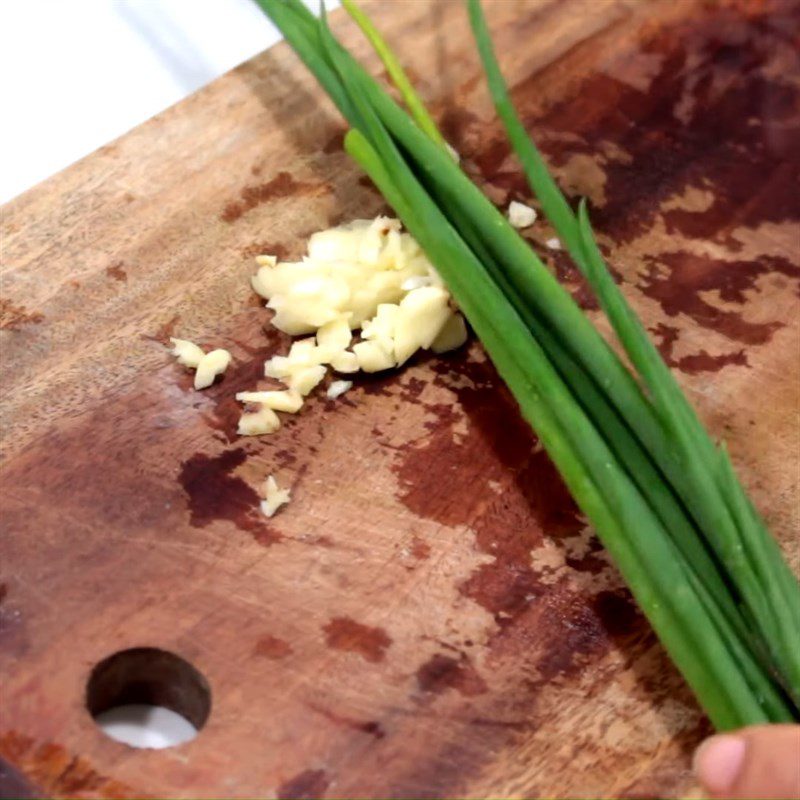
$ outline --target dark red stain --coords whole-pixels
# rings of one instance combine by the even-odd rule
[[[585,665],[587,656],[604,652],[608,646],[608,639],[598,617],[580,596],[566,596],[563,602],[554,602],[554,610],[557,608],[556,625],[545,623],[553,633],[558,632],[558,640],[552,647],[543,648],[536,661],[536,666],[541,683],[547,683],[559,676],[575,674]]]
[[[475,532],[477,550],[492,557],[492,561],[478,567],[459,589],[492,613],[501,626],[522,610],[541,592],[539,577],[531,565],[530,550],[542,544],[544,531],[553,539],[578,534],[583,525],[575,505],[547,455],[537,447],[536,439],[490,362],[472,361],[466,349],[444,361],[431,363],[438,375],[436,382],[452,391],[457,403],[424,406],[436,415],[423,442],[401,450],[393,468],[398,477],[401,502],[417,515],[450,526],[467,525]],[[455,441],[452,428],[462,414],[468,419],[468,434]],[[458,483],[445,480],[431,482],[430,475],[460,475]],[[500,495],[488,483],[495,480],[502,488]]]
[[[142,339],[159,343],[166,346],[170,346],[170,338],[175,336],[175,330],[180,320],[180,315],[175,314],[171,319],[161,325],[153,335],[141,335]]]
[[[117,261],[106,267],[105,271],[108,276],[119,282],[127,282],[127,274],[124,268],[124,261]]]
[[[651,329],[656,339],[659,350],[664,360],[669,366],[689,374],[697,374],[707,372],[717,372],[727,365],[749,366],[745,350],[741,349],[726,354],[712,355],[702,348],[699,352],[676,358],[673,355],[674,346],[679,336],[679,330],[672,326],[659,323]]]
[[[488,691],[488,686],[464,653],[458,658],[443,654],[435,654],[416,671],[417,685],[423,692],[439,694],[450,688],[465,696],[470,697],[482,694]]]
[[[232,474],[235,469],[243,464],[247,457],[244,449],[231,449],[214,456],[199,452],[181,464],[179,481],[188,499],[191,526],[201,528],[220,520],[231,522],[238,528],[249,533],[261,544],[270,545],[280,541],[281,535],[270,528],[259,509],[261,499],[254,489],[238,476]]]
[[[342,153],[344,148],[344,139],[346,132],[346,128],[338,128],[325,143],[322,149],[325,154]]]
[[[615,591],[605,590],[595,595],[591,602],[592,611],[597,617],[603,629],[615,642],[642,630],[646,625],[645,618],[636,605],[629,590],[625,589],[620,589]]]
[[[260,255],[269,255],[274,256],[280,261],[287,259],[289,255],[289,251],[287,247],[280,243],[276,243],[266,240],[255,242],[240,249],[240,253],[241,257],[246,259],[253,258]]]
[[[375,721],[363,721],[345,716],[318,705],[311,703],[307,703],[308,707],[333,723],[368,735],[378,740],[384,738],[386,734],[379,722]]]
[[[318,769],[314,770],[306,770],[281,784],[276,791],[278,800],[313,800],[324,797],[330,784],[330,780],[325,770]]]
[[[297,461],[297,453],[294,451],[286,448],[275,450],[274,457],[279,467],[289,467],[294,465]],[[328,537],[320,537],[324,539]]]
[[[723,302],[744,305],[747,300],[745,292],[755,290],[758,278],[769,273],[781,274],[790,277],[800,278],[800,269],[783,257],[764,256],[755,261],[727,261],[685,252],[660,253],[647,259],[651,267],[637,285],[644,294],[658,301],[668,316],[676,316],[682,313],[692,318],[699,326],[722,333],[729,339],[747,344],[763,344],[769,341],[777,329],[783,326],[783,322],[756,323],[745,320],[740,312],[719,309],[704,299],[702,293],[716,291]],[[667,274],[662,274],[665,266],[668,270]]]
[[[7,584],[3,583],[0,587],[0,645],[4,651],[15,654],[20,658],[28,649],[30,644],[26,625],[21,611],[6,602],[9,593]]]
[[[576,303],[584,309],[589,310],[599,309],[599,304],[591,288],[571,259],[566,251],[554,251],[542,247],[538,248],[540,256],[545,263],[552,266],[553,271],[561,282],[569,291]]]
[[[800,4],[778,0],[754,3],[707,4],[676,24],[643,26],[638,50],[648,58],[646,71],[657,65],[655,75],[641,74],[629,48],[611,54],[565,98],[541,112],[538,100],[544,75],[537,71],[513,87],[512,94],[526,125],[574,199],[590,190],[569,172],[568,163],[576,153],[593,156],[606,175],[604,206],[591,210],[595,227],[619,244],[646,234],[661,215],[668,233],[721,244],[731,253],[742,251],[742,242],[734,235],[737,228],[756,228],[765,222],[797,225],[800,215],[800,85],[784,78],[800,70]],[[651,268],[638,284],[644,293],[661,303],[668,316],[685,313],[700,325],[747,345],[767,343],[784,320],[750,323],[737,308],[716,309],[702,294],[719,290],[723,300],[744,307],[759,275],[774,273],[800,279],[798,264],[780,257],[718,258],[679,253],[663,253],[648,260]],[[485,123],[469,109],[448,109],[442,120],[447,137],[462,154],[464,167],[497,203],[530,199],[530,189],[511,154],[507,139],[496,122]],[[743,363],[744,353],[738,350],[714,358],[701,351],[674,364],[688,372],[713,371],[726,365]],[[666,200],[683,195],[690,188],[709,192],[710,204],[701,210],[661,209]],[[581,305],[592,301],[563,255],[555,256],[555,269]],[[605,150],[610,141],[628,157],[623,159]]]
[[[410,550],[413,557],[419,560],[425,560],[430,557],[431,549],[429,544],[417,536],[413,536]]]
[[[4,298],[0,300],[0,330],[6,330],[17,331],[25,325],[38,324],[44,320],[44,314],[40,312],[30,312],[22,305],[17,305],[7,299]]]
[[[701,186],[713,192],[711,208],[697,212],[674,210],[666,215],[668,230],[701,239],[717,239],[729,246],[738,246],[729,235],[734,226],[797,220],[800,202],[796,188],[800,170],[800,87],[780,76],[798,70],[798,53],[795,42],[800,30],[800,7],[796,3],[766,2],[743,13],[743,3],[722,7],[711,4],[677,25],[647,28],[639,50],[660,60],[660,66],[645,90],[600,71],[588,76],[570,99],[553,106],[543,118],[527,121],[538,130],[566,132],[583,141],[558,142],[542,136],[543,146],[554,161],[563,163],[573,152],[598,153],[603,141],[613,141],[632,156],[630,164],[614,160],[606,167],[608,203],[596,214],[598,224],[617,241],[629,239],[648,231],[664,200],[690,186]],[[535,80],[515,87],[515,97],[524,105],[526,95],[534,90]]]
[[[398,450],[394,467],[399,479],[401,501],[417,515],[450,526],[465,525],[474,532],[476,548],[492,560],[478,567],[459,587],[459,591],[493,614],[498,626],[487,645],[494,663],[513,663],[525,674],[537,676],[527,684],[527,691],[536,693],[543,684],[560,676],[575,676],[619,642],[627,647],[650,630],[626,592],[603,591],[598,594],[578,592],[568,581],[570,571],[594,574],[611,568],[598,539],[586,540],[585,523],[558,474],[488,361],[475,361],[466,350],[440,362],[432,362],[437,384],[453,393],[457,401],[440,409],[441,419],[419,443]],[[417,673],[421,688],[451,687],[470,691],[479,685],[460,651],[449,655],[437,655]],[[583,555],[564,554],[567,570],[561,569],[561,579],[553,582],[549,566],[542,571],[531,558],[531,550],[548,541],[556,545],[581,535]],[[465,415],[468,433],[454,440],[452,428]],[[423,402],[424,388],[416,386],[409,401],[436,408]],[[430,481],[430,475],[458,475],[458,481]]]
[[[252,165],[250,171],[253,176],[260,176],[262,171],[262,167],[259,165]]]
[[[289,643],[282,639],[268,634],[258,639],[253,650],[253,655],[267,658],[271,660],[279,660],[287,657],[293,653],[293,649]]]
[[[297,181],[291,174],[285,171],[281,171],[268,182],[244,187],[240,193],[240,200],[229,202],[225,207],[220,217],[224,222],[233,223],[246,213],[259,205],[278,199],[288,197],[305,197],[319,195],[325,193],[328,189],[327,185],[310,183]]]
[[[327,645],[338,650],[356,653],[368,661],[373,663],[381,661],[385,658],[385,654],[392,641],[386,632],[381,628],[364,625],[348,617],[343,617],[332,618],[324,627]]]

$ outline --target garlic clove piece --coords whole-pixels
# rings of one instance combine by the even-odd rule
[[[399,366],[403,364],[417,349],[430,347],[451,314],[448,303],[449,295],[444,289],[432,286],[415,289],[408,293],[400,303],[395,322],[394,341],[395,358]]]
[[[197,345],[190,341],[176,338],[170,338],[170,342],[174,345],[170,352],[177,357],[178,363],[189,368],[196,368],[205,355],[204,351]]]
[[[467,336],[467,330],[464,318],[460,313],[454,312],[444,325],[432,343],[431,348],[435,353],[440,354],[456,349],[465,343]]]
[[[290,389],[304,396],[308,395],[323,379],[327,371],[326,367],[322,365],[312,365],[295,370],[291,374],[285,381],[288,385]]]
[[[195,390],[200,390],[212,385],[216,377],[224,373],[230,363],[231,355],[227,350],[221,349],[216,349],[203,356],[198,365],[195,373],[194,386]]]
[[[380,341],[368,340],[359,343],[353,346],[353,352],[357,359],[359,367],[365,372],[371,373],[380,371],[394,367],[396,364],[392,353],[387,350]]]
[[[345,373],[353,373],[359,371],[359,365],[358,358],[355,353],[348,351],[344,351],[334,355],[330,361],[330,365],[336,372]]]
[[[278,430],[280,426],[280,420],[274,410],[263,405],[257,412],[245,413],[241,415],[238,423],[237,434],[245,436],[250,436],[270,434]]]
[[[303,404],[302,396],[297,392],[290,390],[274,391],[276,390],[269,390],[267,391],[257,391],[241,392],[236,394],[236,398],[239,402],[246,403],[260,404],[275,411],[279,411],[289,413],[297,413]]]

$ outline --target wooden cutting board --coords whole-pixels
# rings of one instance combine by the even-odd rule
[[[256,387],[265,357],[286,347],[247,285],[256,252],[298,257],[311,231],[381,210],[384,203],[341,150],[343,123],[289,49],[281,44],[7,205],[2,218],[2,526],[0,659],[3,693],[0,739],[4,793],[67,797],[377,797],[676,796],[691,790],[690,753],[710,729],[477,344],[447,358],[420,358],[400,373],[362,380],[337,403],[316,397],[272,438],[237,439],[235,391]],[[787,0],[505,0],[486,4],[497,47],[523,117],[571,194],[591,197],[597,226],[631,297],[714,434],[726,438],[745,483],[797,567],[799,436],[800,126],[799,3]],[[402,55],[468,170],[498,203],[530,198],[491,110],[460,2],[370,2],[376,21]],[[158,700],[199,722],[211,711],[196,740],[170,750],[137,750],[112,741],[96,727],[86,706],[88,701],[95,712],[118,700]],[[231,349],[235,361],[222,382],[199,394],[163,347],[169,334]],[[259,515],[257,489],[269,472],[293,489],[293,503],[270,522]],[[333,21],[348,45],[379,71],[357,31],[337,12]],[[588,302],[564,258],[543,248],[552,267]],[[105,658],[130,648],[156,648],[182,657],[126,654],[92,673]],[[530,237],[536,247],[552,234],[539,222]]]

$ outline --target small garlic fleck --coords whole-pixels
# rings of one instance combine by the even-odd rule
[[[547,240],[545,244],[549,249],[554,250],[561,250],[562,246],[560,241],[558,237],[554,237]]]
[[[265,499],[261,501],[260,506],[262,513],[268,517],[272,517],[282,505],[287,504],[291,498],[290,490],[279,488],[273,476],[271,474],[265,482],[264,487]]]
[[[342,380],[338,380],[331,383],[326,393],[328,399],[336,399],[347,391],[352,387],[353,383],[352,381]]]
[[[510,224],[515,228],[519,229],[528,227],[534,223],[537,218],[537,213],[535,209],[517,201],[512,201],[509,206],[507,214]]]

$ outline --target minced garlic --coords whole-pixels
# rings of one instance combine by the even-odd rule
[[[172,354],[176,356],[179,364],[194,369],[196,369],[205,354],[203,350],[197,345],[190,341],[176,338],[169,339],[173,345]]]
[[[328,399],[336,399],[346,392],[352,387],[353,383],[352,381],[342,380],[336,380],[331,383],[327,390],[326,395]]]
[[[283,393],[271,391],[242,392],[236,397],[243,403],[259,404],[273,411],[297,411],[307,395],[324,380],[329,368],[338,373],[377,372],[402,365],[419,349],[433,349],[437,354],[458,347],[467,339],[464,319],[453,307],[449,292],[413,238],[402,230],[399,220],[379,216],[376,220],[360,220],[311,235],[306,256],[299,262],[278,262],[274,256],[258,256],[258,270],[251,283],[275,313],[271,323],[284,332],[304,337],[293,342],[287,355],[275,355],[265,363],[265,376],[284,382],[293,398],[276,400]],[[351,382],[338,380],[330,384],[327,396],[335,397],[350,388]],[[242,417],[247,431],[263,427],[255,411]],[[353,331],[360,330],[361,340],[353,344]],[[286,409],[275,402],[288,404]]]
[[[299,410],[303,403],[302,396],[297,392],[290,390],[282,391],[261,391],[241,392],[236,394],[236,399],[242,403],[257,404],[263,405],[275,411],[280,411],[290,413],[295,413]]]
[[[241,435],[246,436],[262,435],[272,433],[278,430],[280,426],[280,420],[274,410],[263,404],[258,411],[243,413],[239,419],[237,432]]]
[[[290,502],[291,496],[290,490],[279,488],[273,476],[271,474],[267,479],[264,485],[264,489],[265,499],[261,501],[260,507],[265,516],[272,517],[280,507]]]
[[[509,206],[507,214],[509,222],[513,227],[519,229],[528,227],[534,224],[537,218],[537,213],[535,209],[517,201],[512,201]]]
[[[194,389],[199,390],[212,385],[216,377],[224,373],[230,363],[231,355],[227,350],[221,349],[216,349],[203,356],[196,369],[194,381]]]
[[[179,363],[190,368],[195,369],[194,388],[200,390],[212,385],[216,377],[226,371],[231,359],[231,354],[225,349],[215,349],[206,354],[199,346],[187,340],[172,338],[170,340],[173,345],[172,354],[176,356]]]

